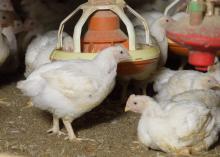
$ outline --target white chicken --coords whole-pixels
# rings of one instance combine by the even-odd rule
[[[194,89],[204,89],[219,88],[220,86],[220,85],[216,79],[208,74],[195,71],[191,70],[184,70],[180,71],[177,71],[168,81],[158,93],[155,97],[157,101],[164,101],[168,100],[173,96],[181,93],[187,91]]]
[[[146,20],[147,24],[151,27],[151,26],[155,21],[163,16],[164,16],[163,13],[156,11],[152,10],[154,11],[147,11],[141,10],[137,10],[138,14],[139,12],[141,16]],[[135,18],[135,19],[132,20],[132,22],[134,25],[134,27],[140,25],[140,21],[137,21],[139,20]]]
[[[196,101],[194,100],[204,103],[207,107],[207,108],[211,109],[212,113],[212,114],[216,120],[216,123],[219,129],[220,129],[220,91],[218,90],[213,90],[209,89],[207,90],[192,90],[184,92],[175,96],[171,98],[171,101],[175,101],[176,102],[185,100],[190,101]],[[166,103],[161,103],[162,108],[166,109],[164,110],[168,110],[173,107],[172,106],[172,105],[169,106],[168,107]]]
[[[77,140],[72,128],[71,122],[85,113],[88,112],[100,104],[107,96],[112,90],[115,84],[115,79],[117,72],[117,64],[122,61],[130,59],[130,57],[126,49],[119,46],[113,46],[105,49],[98,54],[96,58],[90,61],[86,60],[59,61],[48,64],[42,66],[38,69],[33,72],[26,80],[18,82],[17,86],[24,94],[28,96],[32,99],[33,105],[41,109],[49,111],[53,114],[53,127],[48,131],[55,133],[60,134],[59,123],[59,119],[61,118],[68,133],[68,138],[71,140]]]
[[[158,43],[161,50],[160,66],[166,63],[167,57],[167,50],[168,46],[164,28],[165,27],[172,21],[172,19],[168,17],[163,17],[154,22],[150,28],[151,35],[156,38],[155,44],[157,44]],[[135,80],[135,88],[136,88],[142,92],[144,94],[146,94],[146,90],[148,82],[149,77],[148,76],[143,78],[141,75],[141,77],[138,75],[132,75],[134,76],[121,77],[119,78],[120,80],[119,84],[120,83],[122,87],[121,102],[124,102],[125,98],[126,100],[127,92],[127,88],[130,81],[131,80]],[[142,27],[137,26],[136,29],[137,42],[141,43],[145,43],[145,33],[143,33],[144,31]]]
[[[149,26],[150,32],[154,39],[155,39],[154,43],[159,46],[161,52],[160,65],[161,66],[165,65],[167,58],[168,54],[168,43],[166,35],[166,29],[172,22],[181,20],[183,18],[187,16],[188,16],[188,14],[183,12],[178,13],[171,17],[165,16],[161,13],[156,11],[152,11],[148,12],[141,12],[141,15],[144,17],[147,22]],[[136,37],[137,43],[145,43],[145,35],[143,26],[136,20],[133,21],[135,27],[136,33]]]
[[[170,110],[164,111],[161,107],[155,100],[150,97],[146,96],[139,96],[131,95],[128,100],[126,106],[125,111],[132,111],[142,113],[138,126],[137,133],[138,131],[138,139],[144,144],[148,147],[154,149],[163,151],[169,153],[179,155],[187,155],[200,152],[206,150],[214,143],[218,140],[218,129],[215,124],[216,124],[215,118],[211,115],[211,110],[207,108],[205,104],[201,102],[197,101],[188,101],[186,100],[175,102],[167,102],[167,104],[172,103],[173,106]]]
[[[180,12],[175,14],[172,16],[172,18],[173,20],[178,21],[182,20],[182,19],[187,17],[190,15],[185,12]]]
[[[14,11],[13,4],[12,6],[11,0],[1,0],[0,3],[0,10],[3,11],[11,11],[9,12]]]
[[[168,83],[169,79],[176,73],[181,71],[185,71],[183,70],[172,70],[168,68],[164,67],[162,67],[153,73],[153,74],[150,79],[151,82],[154,82],[153,87],[154,91],[157,92],[158,92],[162,89],[164,85]],[[207,75],[213,76],[220,84],[220,63],[216,63],[218,64],[215,64],[211,66],[209,66]],[[191,70],[187,70],[190,71],[193,73],[195,72]],[[198,73],[197,71],[196,73]]]
[[[24,35],[20,40],[21,46],[20,46],[23,51],[26,51],[29,44],[30,44],[33,39],[41,35],[46,32],[46,31],[41,24],[37,23],[39,22],[32,18],[27,17],[29,18],[26,18],[23,25],[25,34]]]
[[[44,64],[52,62],[50,60],[50,55],[55,48],[56,48],[57,40],[57,31],[50,31],[43,35],[39,36],[32,41],[28,47],[25,58],[26,70],[25,75],[26,77],[33,71],[37,68]],[[73,41],[71,37],[66,33],[63,33],[63,50],[66,51],[73,51]]]
[[[208,74],[209,74],[215,78],[219,83],[220,81],[220,64],[218,61],[217,63],[213,65],[208,67]]]
[[[164,16],[162,16],[151,24],[149,30],[150,28],[150,32],[154,39],[154,44],[159,46],[161,52],[160,65],[161,66],[163,66],[166,62],[167,58],[168,46],[168,42],[166,36],[165,28],[169,26],[169,24],[173,22],[172,18]],[[145,40],[146,36],[145,38],[144,28],[140,25],[136,25],[135,29],[136,31],[136,38],[138,43],[143,43],[147,42]]]
[[[13,30],[14,34],[18,34],[24,31],[24,25],[22,21],[20,20],[14,20],[13,25]]]
[[[165,67],[161,67],[161,68],[154,72],[150,79],[150,81],[154,82],[153,87],[153,88],[155,92],[159,92],[169,80],[177,71],[173,70],[170,69]]]
[[[17,50],[17,41],[15,35],[11,26],[7,27],[1,28],[1,34],[5,35],[4,36],[4,43],[7,43],[3,45],[7,46],[4,48],[8,49],[7,52],[4,52],[6,56],[3,56],[7,58],[2,58],[1,66],[0,69],[0,73],[2,74],[11,73],[15,72],[19,65],[19,60]]]
[[[0,26],[0,50],[1,48],[0,55],[0,66],[4,63],[8,56],[9,56],[10,52],[8,44],[6,37],[2,34],[2,29]]]
[[[154,0],[152,1],[145,1],[145,4],[144,4],[137,8],[137,10],[146,11],[144,12],[148,11],[152,11],[152,10],[160,12],[164,12],[165,8],[171,3],[175,0]]]
[[[2,33],[6,36],[9,46],[10,51],[14,53],[15,54],[17,54],[18,47],[17,46],[17,41],[16,37],[14,33],[14,30],[12,26],[10,26],[2,28]]]
[[[70,11],[77,6],[80,2],[73,1],[73,3],[70,3],[66,1],[65,2],[58,0],[52,0],[54,1],[48,0],[21,0],[21,7],[28,17],[35,19],[38,23],[39,24],[43,26],[43,30],[44,29],[47,31],[51,30],[56,29],[62,19],[64,19]]]

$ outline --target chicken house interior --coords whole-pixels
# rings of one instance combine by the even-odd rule
[[[146,157],[194,156],[199,157],[220,157],[220,64],[219,60],[220,52],[220,0],[78,0],[0,0],[0,142],[0,157]]]

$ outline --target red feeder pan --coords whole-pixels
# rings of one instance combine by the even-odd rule
[[[167,36],[172,40],[188,48],[190,52],[189,54],[189,58],[188,60],[190,64],[194,65],[197,70],[206,71],[208,66],[214,64],[214,60],[216,53],[220,48],[220,17],[218,16],[206,16],[203,20],[203,22],[199,25],[193,26],[189,24],[190,19],[189,18],[189,17],[177,22],[175,22],[168,27],[166,31],[167,31]]]

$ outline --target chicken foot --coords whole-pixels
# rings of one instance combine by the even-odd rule
[[[58,136],[62,135],[64,135],[66,134],[60,131],[59,122],[59,118],[57,116],[53,115],[53,124],[52,128],[47,131],[47,133],[52,134],[50,135],[57,134]]]
[[[6,101],[5,102],[6,98],[0,98],[0,104],[7,105],[11,104],[10,103]]]
[[[68,137],[65,138],[65,140],[76,141],[90,141],[94,142],[96,140],[85,138],[77,138],[73,130],[71,123],[73,121],[63,119],[63,122],[68,134]]]

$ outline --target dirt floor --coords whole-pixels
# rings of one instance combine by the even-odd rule
[[[123,110],[124,105],[110,104],[106,101],[97,108],[73,122],[73,126],[78,136],[94,139],[95,142],[88,141],[76,142],[71,142],[64,140],[65,135],[58,137],[54,135],[49,135],[45,132],[51,127],[52,118],[50,114],[35,108],[25,108],[28,99],[20,94],[22,93],[16,88],[16,80],[11,83],[4,83],[0,91],[0,98],[6,98],[10,104],[0,104],[0,152],[9,152],[15,154],[23,155],[27,157],[168,157],[169,155],[161,152],[150,150],[137,142],[136,130],[139,117],[139,115],[132,113],[124,113]],[[220,146],[216,146],[208,152],[197,156],[206,157],[220,157]]]

